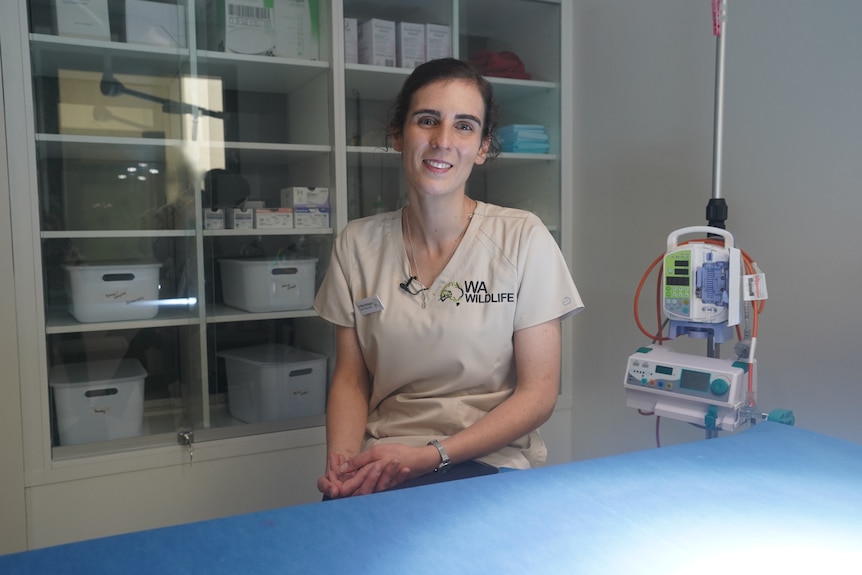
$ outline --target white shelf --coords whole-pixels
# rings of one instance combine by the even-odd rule
[[[292,92],[316,77],[326,73],[330,66],[328,62],[311,60],[245,55],[212,51],[199,51],[197,54],[199,75],[206,77],[217,77],[222,79],[224,89],[286,94]]]
[[[194,230],[69,230],[65,231],[44,231],[40,233],[41,239],[65,239],[88,238],[103,238],[107,239],[118,238],[192,238],[196,235]]]
[[[181,70],[186,69],[190,56],[189,49],[171,48],[40,34],[31,34],[30,39],[35,75],[54,76],[57,70],[62,69],[103,72],[109,70],[115,74],[129,73],[137,75],[174,76]]]
[[[47,334],[77,333],[107,331],[187,326],[198,324],[200,321],[198,317],[189,313],[187,305],[173,309],[167,308],[160,309],[159,313],[155,318],[144,320],[105,322],[84,323],[78,322],[69,312],[55,312],[49,313],[45,330]]]
[[[293,318],[314,317],[318,316],[317,312],[313,309],[289,311],[263,312],[248,312],[235,308],[221,304],[216,304],[207,310],[207,323],[216,323],[241,322]]]
[[[173,139],[122,137],[79,135],[50,134],[41,133],[36,135],[37,148],[42,157],[56,159],[87,160],[130,161],[158,160],[164,154],[164,150],[170,148],[181,148],[187,144],[181,140]]]
[[[333,232],[332,228],[265,228],[263,229],[211,229],[202,231],[204,236],[213,237],[248,237],[269,236],[310,235],[331,235]]]

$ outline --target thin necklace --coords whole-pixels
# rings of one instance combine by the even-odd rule
[[[419,267],[417,263],[410,224],[409,209],[405,209],[405,216],[408,238],[410,249],[410,255],[415,273],[415,277],[423,288],[419,291],[422,295],[422,302],[421,307],[425,310],[427,303],[427,297],[426,292],[429,290],[421,280]],[[475,212],[471,210],[467,215],[467,223],[455,241],[452,248],[441,269],[445,269],[465,234],[471,220]],[[471,208],[472,206],[472,200],[467,199]]]

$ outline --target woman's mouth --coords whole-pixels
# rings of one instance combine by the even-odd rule
[[[423,161],[426,165],[434,169],[441,170],[452,168],[452,164],[437,160],[427,159]]]

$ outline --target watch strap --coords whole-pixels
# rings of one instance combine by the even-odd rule
[[[441,462],[434,468],[433,472],[445,472],[446,470],[452,463],[443,445],[437,440],[435,439],[430,441],[427,445],[433,446],[437,449],[439,453],[441,458]]]

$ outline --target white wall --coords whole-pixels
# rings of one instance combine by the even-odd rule
[[[728,0],[724,169],[723,194],[729,205],[728,229],[765,270],[770,296],[761,319],[758,352],[760,409],[790,408],[795,412],[798,427],[862,442],[862,378],[856,368],[862,347],[862,306],[858,302],[862,278],[862,38],[862,4],[856,0]],[[667,234],[681,227],[706,224],[705,207],[712,192],[713,94],[715,82],[715,53],[710,0],[576,0],[576,68],[576,277],[587,307],[577,322],[574,443],[576,459],[654,447],[654,421],[626,407],[621,384],[627,356],[646,341],[633,322],[632,303],[636,285],[648,265],[663,251]],[[662,444],[702,439],[704,433],[684,423],[662,420]],[[647,299],[655,294],[652,275]]]

